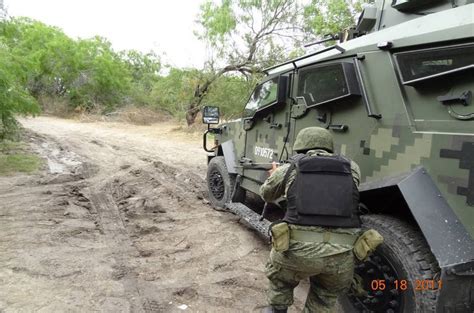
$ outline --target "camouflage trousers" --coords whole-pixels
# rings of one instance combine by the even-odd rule
[[[352,251],[347,251],[333,255],[321,257],[305,253],[293,253],[290,244],[290,250],[281,253],[272,249],[270,259],[267,264],[265,272],[270,282],[270,286],[267,295],[269,304],[278,309],[283,309],[293,304],[293,290],[298,285],[301,280],[309,278],[310,284],[310,289],[308,294],[303,312],[322,313],[334,313],[337,297],[348,290],[352,282],[354,267],[354,259]]]

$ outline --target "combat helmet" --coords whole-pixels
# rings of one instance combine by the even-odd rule
[[[300,131],[297,136],[293,148],[293,150],[297,152],[313,149],[323,149],[332,152],[334,151],[333,140],[332,134],[326,129],[319,127],[308,127],[301,130]]]

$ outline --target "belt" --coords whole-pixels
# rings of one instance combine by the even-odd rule
[[[348,234],[336,233],[327,231],[323,232],[317,232],[313,231],[290,229],[290,239],[292,240],[306,242],[323,242],[339,244],[348,245],[353,245],[358,237],[359,236]]]

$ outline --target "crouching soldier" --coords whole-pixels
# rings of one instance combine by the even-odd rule
[[[287,312],[288,307],[293,304],[293,291],[300,281],[309,278],[310,288],[305,305],[304,312],[335,312],[336,297],[348,290],[353,279],[354,263],[353,246],[360,232],[360,222],[357,212],[359,201],[358,187],[360,179],[360,170],[356,163],[344,157],[334,154],[332,134],[327,130],[317,127],[310,127],[301,130],[298,134],[293,148],[298,154],[292,158],[290,162],[270,172],[270,176],[260,188],[261,196],[267,202],[273,202],[282,196],[287,196],[287,209],[283,221],[272,225],[272,248],[265,272],[271,284],[267,293],[269,305],[263,312]]]

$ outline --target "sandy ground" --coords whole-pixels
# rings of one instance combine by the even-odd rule
[[[239,312],[258,312],[265,304],[264,292],[267,282],[263,271],[269,250],[268,245],[243,225],[230,213],[214,211],[207,203],[205,189],[206,155],[201,146],[200,136],[173,131],[176,125],[165,123],[149,126],[139,126],[104,122],[84,123],[47,117],[21,120],[28,133],[28,140],[32,148],[45,159],[45,167],[36,174],[0,177],[0,312]],[[292,311],[301,311],[306,285],[297,290],[297,301]]]

